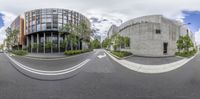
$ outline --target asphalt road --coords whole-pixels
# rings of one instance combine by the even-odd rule
[[[26,76],[16,70],[10,63],[7,57],[2,53],[0,53],[0,99],[200,99],[200,55],[198,55],[192,60],[186,64],[182,67],[172,71],[166,73],[158,74],[145,74],[136,72],[128,69],[124,67],[117,63],[107,56],[100,59],[96,56],[104,54],[103,50],[99,50],[98,53],[91,53],[90,57],[91,61],[85,65],[84,70],[77,75],[67,79],[55,81],[45,81],[33,79]]]
[[[80,55],[68,57],[61,59],[57,60],[59,59],[54,60],[50,59],[51,60],[46,59],[48,60],[41,59],[43,60],[32,58],[34,59],[30,58],[23,57],[17,56],[13,56],[11,57],[24,65],[28,66],[35,69],[50,71],[53,71],[66,69],[74,66],[80,63],[86,59],[92,57],[90,56],[94,54],[91,54],[95,52],[87,52],[89,53],[85,53]]]

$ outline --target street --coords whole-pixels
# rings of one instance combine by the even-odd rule
[[[85,64],[83,69],[81,72],[74,76],[66,79],[53,81],[38,80],[27,76],[21,73],[16,69],[13,66],[10,62],[10,60],[6,57],[4,53],[0,53],[0,99],[199,99],[200,95],[200,55],[198,55],[193,59],[187,63],[183,66],[175,70],[166,73],[154,74],[146,74],[133,71],[126,68],[111,59],[108,55],[104,55],[105,51],[100,48],[86,57],[92,60]],[[33,61],[26,61],[26,64],[32,64],[35,62]],[[97,57],[101,54],[101,58]],[[45,66],[41,67],[42,70]],[[40,63],[38,61],[37,65]],[[74,62],[71,64],[75,64]],[[51,70],[55,68],[51,68]],[[78,60],[82,61],[81,59]],[[56,65],[56,63],[53,64]],[[33,67],[33,65],[30,66]]]

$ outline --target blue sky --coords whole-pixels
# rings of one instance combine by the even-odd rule
[[[187,23],[192,23],[189,25],[188,26],[191,30],[193,33],[199,30],[200,28],[200,11],[183,11],[183,12],[185,15],[184,22]]]
[[[2,17],[3,17],[3,14],[0,13],[0,28],[5,25],[4,24]]]

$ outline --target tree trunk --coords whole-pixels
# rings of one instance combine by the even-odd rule
[[[66,36],[66,34],[64,34],[64,42],[66,43],[65,48],[65,50],[67,50],[68,44],[67,42],[68,40]]]

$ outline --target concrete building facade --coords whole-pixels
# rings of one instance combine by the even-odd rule
[[[155,57],[159,57],[174,56],[177,49],[177,45],[176,42],[178,39],[180,35],[180,24],[176,23],[178,22],[170,19],[168,19],[166,18],[161,15],[152,15],[148,16],[145,16],[133,19],[126,22],[119,26],[117,31],[121,36],[130,38],[130,47],[124,48],[120,48],[120,50],[124,51],[128,51],[133,53],[135,55],[140,56]]]

